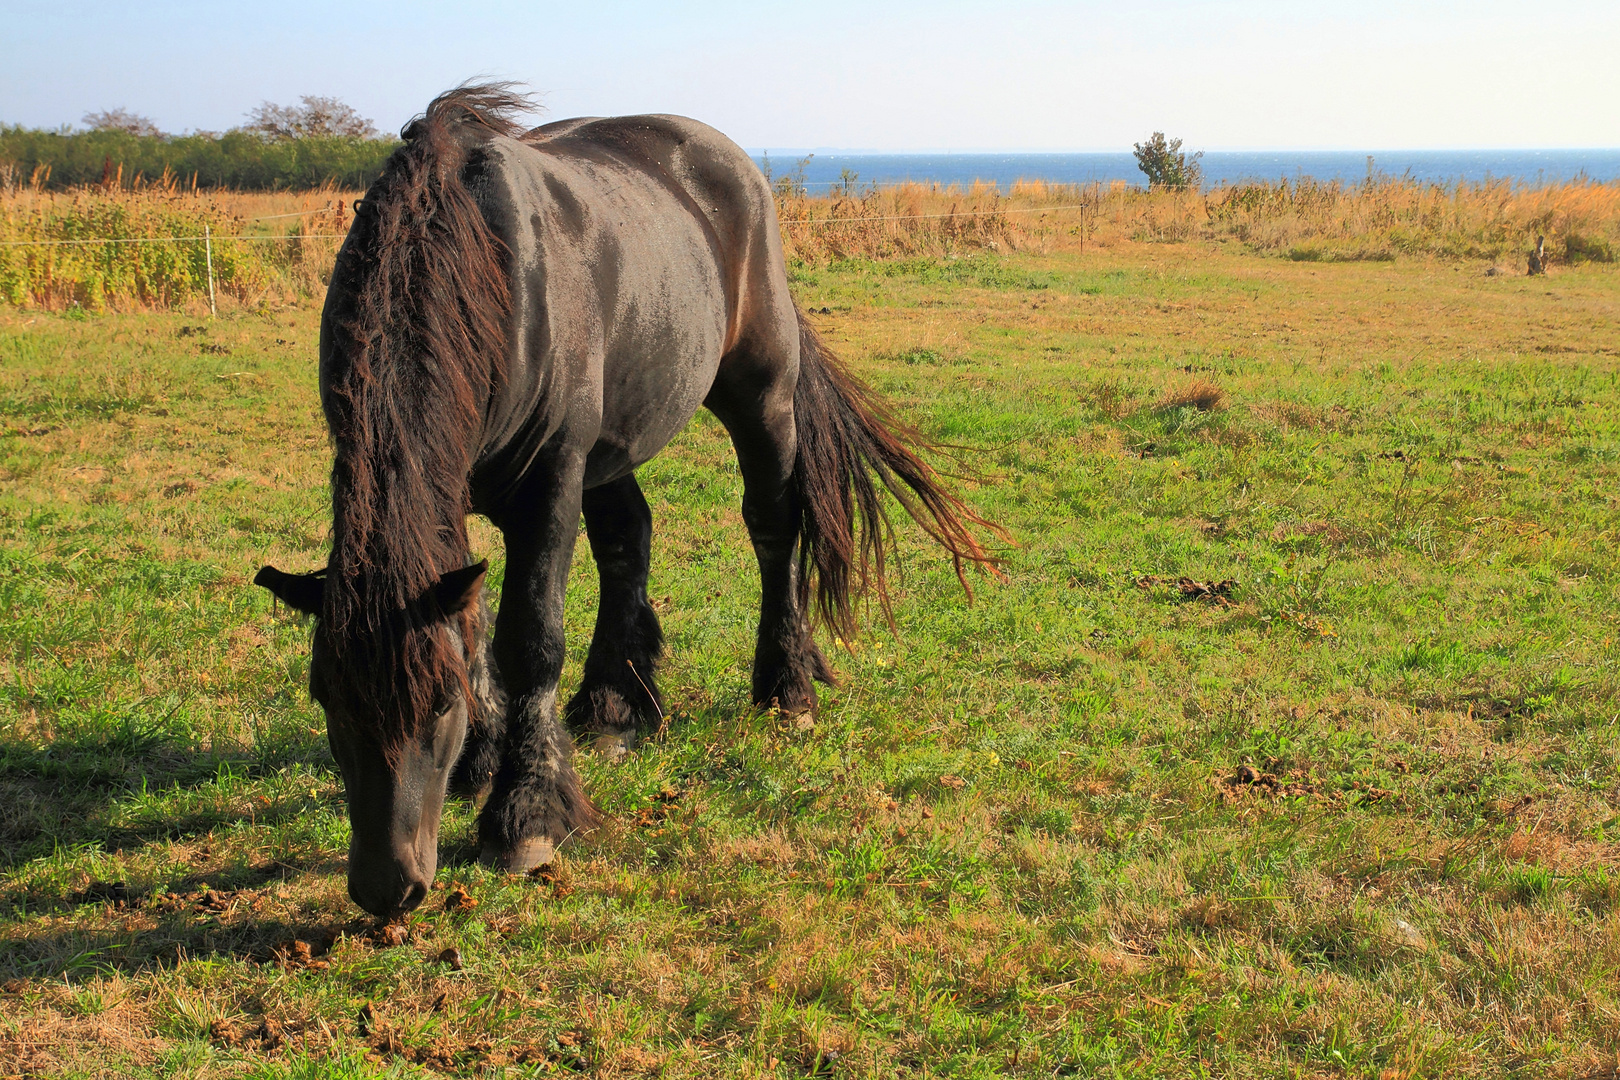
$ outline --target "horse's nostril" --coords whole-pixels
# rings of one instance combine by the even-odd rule
[[[410,884],[409,889],[401,904],[402,912],[414,911],[424,900],[428,892],[428,884],[421,882],[414,882]]]

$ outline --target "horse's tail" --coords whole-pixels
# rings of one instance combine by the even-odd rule
[[[958,577],[971,599],[972,591],[964,572],[964,563],[975,563],[996,572],[995,561],[974,534],[975,527],[1005,536],[1005,531],[975,512],[944,486],[939,474],[917,455],[930,444],[914,427],[897,418],[889,404],[847,370],[799,310],[800,364],[794,402],[797,449],[794,478],[801,507],[798,589],[801,609],[808,610],[813,600],[824,622],[847,641],[856,632],[851,600],[873,586],[892,626],[886,579],[886,550],[891,531],[880,492],[886,488],[908,514],[950,554]]]

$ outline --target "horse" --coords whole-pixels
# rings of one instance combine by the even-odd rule
[[[947,551],[965,588],[964,565],[995,563],[977,534],[996,527],[965,505],[920,456],[925,440],[835,358],[790,295],[771,188],[743,149],[703,123],[672,115],[571,119],[528,130],[517,122],[530,103],[508,83],[465,84],[438,97],[402,131],[403,142],[362,198],[334,266],[321,318],[318,388],[333,451],[331,552],[325,568],[294,575],[266,565],[254,579],[292,610],[314,616],[308,689],[324,710],[330,747],[343,776],[351,824],[348,893],[362,909],[387,921],[419,906],[436,875],[441,812],[449,794],[484,799],[477,825],[481,862],[517,873],[549,863],[558,844],[600,822],[572,761],[574,738],[655,730],[664,714],[655,674],[664,640],[647,592],[653,518],[634,473],[706,406],[731,436],[745,487],[741,511],[759,566],[761,596],[750,692],[755,705],[799,715],[835,677],[812,635],[811,614],[849,641],[856,625],[853,602],[875,589],[887,613],[885,490]],[[556,697],[564,661],[564,592],[581,516],[601,580],[598,613],[580,685],[558,718]],[[491,634],[483,587],[488,564],[471,556],[465,519],[481,513],[501,531],[508,563]]]

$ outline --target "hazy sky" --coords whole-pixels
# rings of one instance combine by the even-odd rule
[[[79,121],[86,111],[122,105],[172,131],[230,128],[260,101],[295,102],[300,94],[338,95],[386,129],[396,129],[438,91],[476,74],[521,79],[543,94],[551,118],[650,111],[683,113],[706,120],[750,148],[1124,150],[1156,128],[1184,138],[1189,148],[1620,147],[1620,0],[1571,0],[1369,3],[1353,0],[1004,4],[942,0],[666,3],[607,0],[549,3],[309,2],[0,0],[0,122],[50,127]]]

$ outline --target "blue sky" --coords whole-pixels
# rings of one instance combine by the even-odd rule
[[[0,121],[50,127],[77,122],[86,111],[124,105],[170,130],[224,129],[261,101],[294,102],[300,94],[335,94],[387,129],[396,129],[439,90],[479,73],[519,79],[541,92],[551,117],[655,111],[686,113],[712,123],[750,149],[992,150],[1121,150],[1159,128],[1202,148],[1620,147],[1620,1],[1325,3],[1316,0],[1018,4],[823,0],[785,5],[766,2],[660,3],[584,0],[567,3],[234,3],[3,0],[0,10]]]

